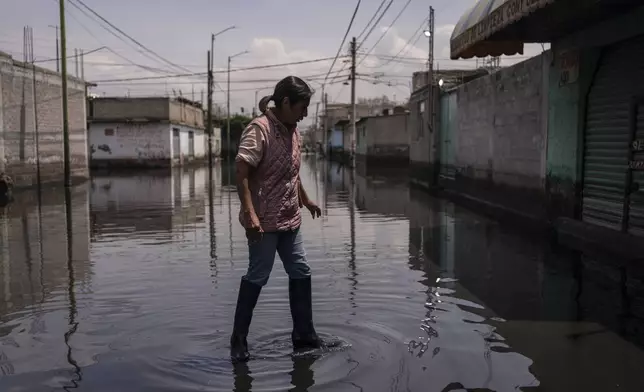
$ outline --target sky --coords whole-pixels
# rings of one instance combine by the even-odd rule
[[[269,95],[278,79],[293,74],[307,80],[316,91],[311,104],[307,125],[314,121],[313,113],[322,100],[321,87],[349,24],[357,1],[347,0],[298,0],[66,0],[67,56],[73,56],[75,48],[87,52],[102,48],[84,56],[84,79],[99,84],[90,92],[108,96],[141,96],[180,95],[198,100],[206,89],[207,52],[210,48],[210,36],[232,26],[236,27],[216,37],[214,48],[215,82],[214,102],[225,107],[226,101],[228,56],[249,51],[231,60],[231,69],[297,62],[308,63],[272,68],[232,72],[230,87],[231,113],[250,112],[255,105],[255,96]],[[409,97],[412,72],[425,69],[428,55],[428,39],[421,34],[426,27],[430,4],[435,8],[435,32],[434,55],[436,68],[475,69],[476,59],[449,61],[449,40],[455,25],[463,13],[474,4],[474,0],[436,0],[431,3],[419,0],[394,0],[380,21],[372,24],[365,30],[382,0],[362,0],[348,38],[341,51],[341,56],[347,55],[351,37],[359,37],[356,96],[366,98],[387,95],[390,100],[404,103]],[[55,25],[59,25],[59,0],[0,0],[3,11],[0,15],[0,50],[23,60],[23,27],[28,26],[33,29],[35,59],[44,67],[56,69],[56,61],[47,61],[56,57]],[[324,88],[330,102],[349,102],[351,89],[344,84],[349,74],[348,57],[339,57]],[[503,57],[501,65],[516,63],[541,52],[541,45],[526,45],[524,56]],[[147,51],[112,29],[84,7],[81,2],[152,52]],[[107,82],[107,80],[139,78],[156,77],[156,79]],[[68,72],[75,74],[75,62],[73,58],[68,61]],[[168,78],[167,75],[194,74],[200,75]]]

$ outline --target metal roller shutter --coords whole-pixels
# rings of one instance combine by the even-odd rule
[[[640,170],[632,171],[632,181],[633,185],[637,184],[640,189],[630,194],[629,222],[629,232],[637,235],[644,236],[644,171]],[[644,133],[644,99],[639,99],[635,108],[637,110],[635,114],[635,136],[636,144],[640,146],[639,149],[643,149]],[[644,161],[644,151],[634,152],[633,159],[637,161]],[[644,98],[644,84],[639,84],[642,88],[642,98]]]
[[[644,93],[644,36],[612,46],[602,56],[596,76],[590,91],[587,109],[584,142],[583,201],[582,217],[583,221],[623,231],[625,195],[629,170],[629,150],[631,143],[631,110],[633,98]],[[632,209],[634,215],[640,214],[642,210]],[[640,195],[633,194],[633,202]]]

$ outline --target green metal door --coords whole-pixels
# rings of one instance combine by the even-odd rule
[[[455,91],[443,94],[440,99],[440,173],[441,177],[449,179],[454,179],[455,171],[455,149],[454,138],[457,127],[457,95]]]

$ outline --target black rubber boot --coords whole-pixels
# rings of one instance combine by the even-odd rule
[[[313,324],[312,313],[311,278],[309,277],[302,279],[289,279],[289,296],[290,306],[293,322],[292,342],[295,349],[313,349],[320,348],[322,344],[316,332]]]
[[[247,338],[254,309],[261,291],[261,286],[252,283],[242,278],[240,285],[234,320],[234,326],[232,335],[230,341],[231,349],[231,358],[233,362],[240,362],[247,361],[250,357],[248,349]]]

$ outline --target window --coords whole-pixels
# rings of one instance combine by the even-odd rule
[[[114,134],[114,129],[112,128],[106,128],[104,131],[105,136],[113,136]]]
[[[173,135],[173,137],[179,137],[179,130],[178,128],[174,128],[172,129]]]

